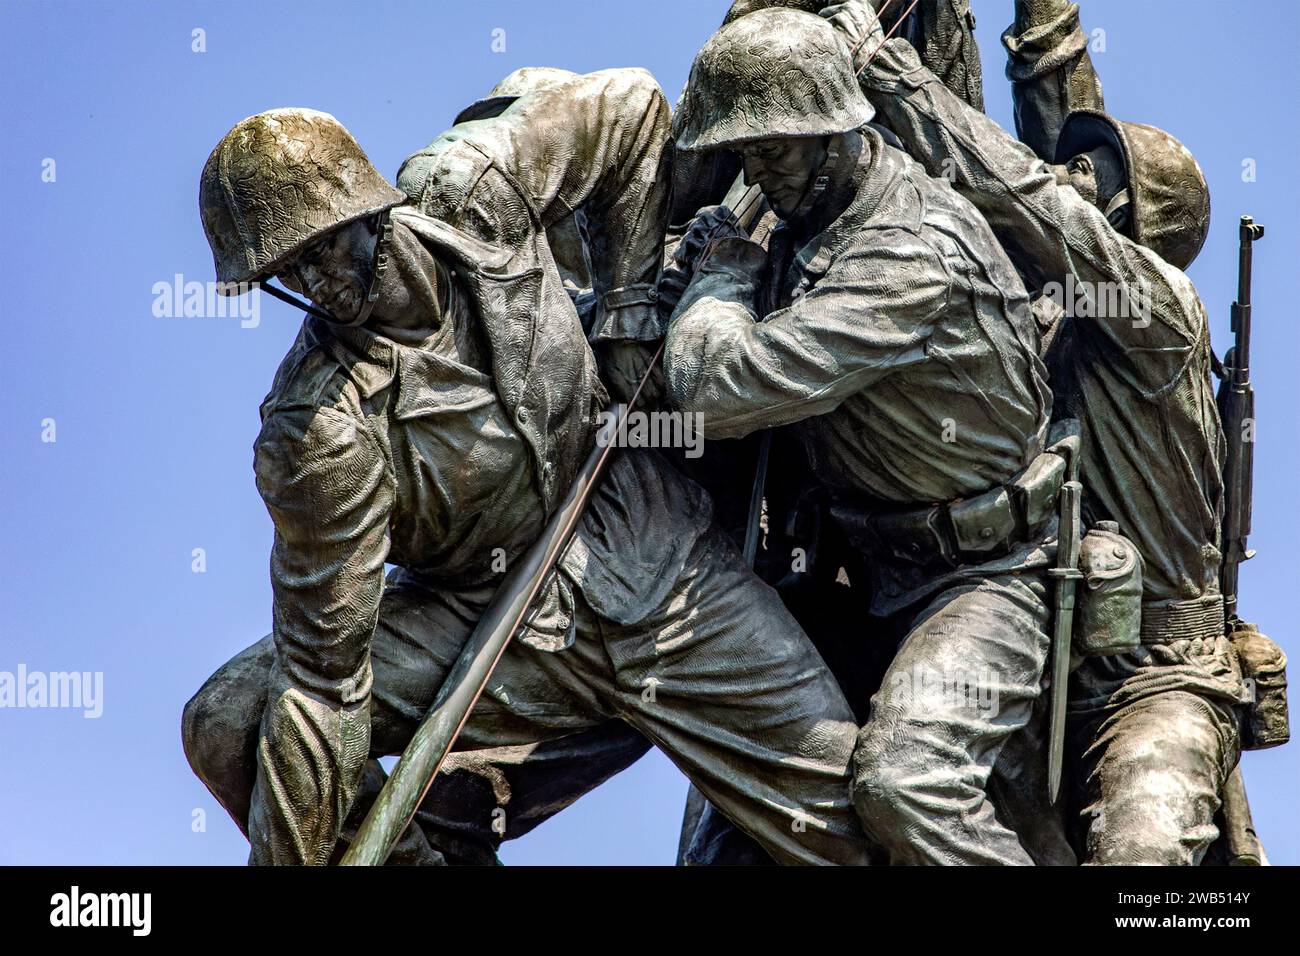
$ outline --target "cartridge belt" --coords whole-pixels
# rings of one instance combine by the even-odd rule
[[[1066,458],[1046,451],[1009,482],[972,497],[931,505],[920,509],[899,510],[836,496],[830,511],[855,546],[878,558],[891,559],[925,568],[953,568],[995,560],[1038,538],[1055,515],[1056,501],[1066,475]]]
[[[1141,642],[1145,644],[1162,644],[1179,640],[1221,637],[1225,632],[1224,603],[1220,594],[1209,594],[1193,600],[1143,603],[1141,613]]]

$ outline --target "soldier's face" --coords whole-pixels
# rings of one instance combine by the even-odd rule
[[[316,305],[329,312],[342,322],[350,322],[359,315],[369,284],[377,237],[371,221],[363,220],[351,223],[328,234],[304,249],[284,266],[278,277],[288,288],[305,295]]]
[[[758,185],[769,204],[780,218],[788,219],[795,214],[827,156],[827,137],[782,137],[743,144],[739,149],[743,160],[746,183]]]
[[[1064,168],[1071,186],[1088,201],[1105,211],[1115,195],[1127,186],[1127,171],[1122,158],[1112,147],[1103,145],[1089,152],[1073,157]],[[1125,203],[1110,213],[1108,217],[1113,227],[1122,233],[1126,233],[1130,224],[1131,203]]]

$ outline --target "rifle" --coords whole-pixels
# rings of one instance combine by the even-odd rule
[[[1217,401],[1227,446],[1224,468],[1224,514],[1222,531],[1223,553],[1221,572],[1221,589],[1224,600],[1226,627],[1230,633],[1239,619],[1237,612],[1239,565],[1256,554],[1247,545],[1252,516],[1254,445],[1254,391],[1250,379],[1252,244],[1264,236],[1264,227],[1254,223],[1251,216],[1241,216],[1237,301],[1233,303],[1231,325],[1235,337],[1234,344],[1225,355]]]
[[[1227,447],[1223,471],[1224,487],[1224,514],[1222,530],[1222,560],[1220,582],[1224,600],[1225,632],[1231,635],[1240,623],[1238,608],[1240,564],[1256,554],[1246,545],[1252,522],[1254,443],[1254,390],[1250,380],[1251,302],[1253,244],[1264,236],[1264,228],[1247,215],[1241,217],[1237,300],[1232,304],[1231,323],[1235,343],[1226,354],[1219,374],[1221,382],[1216,398]],[[1228,861],[1233,865],[1260,865],[1264,853],[1254,829],[1240,765],[1227,781],[1222,794],[1223,837]]]

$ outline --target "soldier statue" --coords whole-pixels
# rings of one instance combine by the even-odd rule
[[[540,531],[595,442],[606,395],[592,350],[547,244],[546,229],[583,205],[596,225],[591,267],[601,309],[590,337],[615,366],[661,332],[657,295],[667,203],[668,106],[657,86],[643,71],[613,69],[527,94],[497,118],[464,122],[420,157],[432,169],[421,196],[409,197],[383,180],[347,131],[332,116],[302,109],[275,110],[243,120],[220,141],[203,172],[199,201],[220,281],[231,283],[282,281],[329,318],[308,317],[263,406],[254,473],[277,532],[270,564],[275,606],[273,632],[218,671],[185,709],[184,735],[191,764],[249,835],[253,863],[323,863],[337,858],[365,781],[368,758],[401,752],[505,571]],[[708,497],[652,451],[627,449],[613,463],[524,630],[506,651],[457,742],[459,751],[503,756],[501,783],[467,808],[454,787],[433,786],[422,812],[425,863],[454,856],[458,843],[495,844],[494,810],[535,823],[601,781],[592,772],[560,773],[589,735],[637,733],[662,748],[709,798],[782,863],[860,863],[867,847],[849,798],[847,773],[857,725],[834,680],[775,594],[744,567],[732,543],[712,524]],[[560,761],[549,773],[508,752],[559,741]]]
[[[1249,555],[1249,247],[1263,230],[1244,218],[1235,347],[1221,362],[1211,350],[1207,312],[1187,273],[1210,229],[1209,185],[1192,154],[1169,133],[1109,115],[1075,2],[1016,0],[1006,45],[1017,135],[987,117],[969,0],[736,0],[696,57],[675,115],[646,71],[527,68],[508,75],[386,180],[334,116],[309,109],[271,109],[237,123],[214,148],[200,176],[200,216],[224,291],[258,287],[308,312],[262,404],[254,477],[273,524],[271,632],[218,669],[184,708],[182,740],[192,768],[248,837],[252,864],[494,864],[499,850],[658,746],[693,784],[679,858],[688,863],[873,864],[1184,864],[1262,862],[1237,764],[1242,751],[1286,742],[1285,655],[1237,612],[1237,565]],[[619,444],[628,409],[703,419],[705,459]],[[404,754],[390,777],[378,758]]]

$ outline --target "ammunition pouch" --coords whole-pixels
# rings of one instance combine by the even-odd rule
[[[1243,677],[1252,693],[1252,699],[1246,706],[1242,727],[1242,747],[1246,750],[1261,750],[1289,742],[1289,717],[1287,700],[1286,655],[1278,645],[1260,632],[1254,625],[1238,621],[1230,632],[1229,637],[1241,667]]]
[[[1082,539],[1080,555],[1081,580],[1076,603],[1073,640],[1075,652],[1083,656],[1103,656],[1129,652],[1138,649],[1143,615],[1143,561],[1137,547],[1119,532],[1118,524],[1102,520],[1094,525]]]

